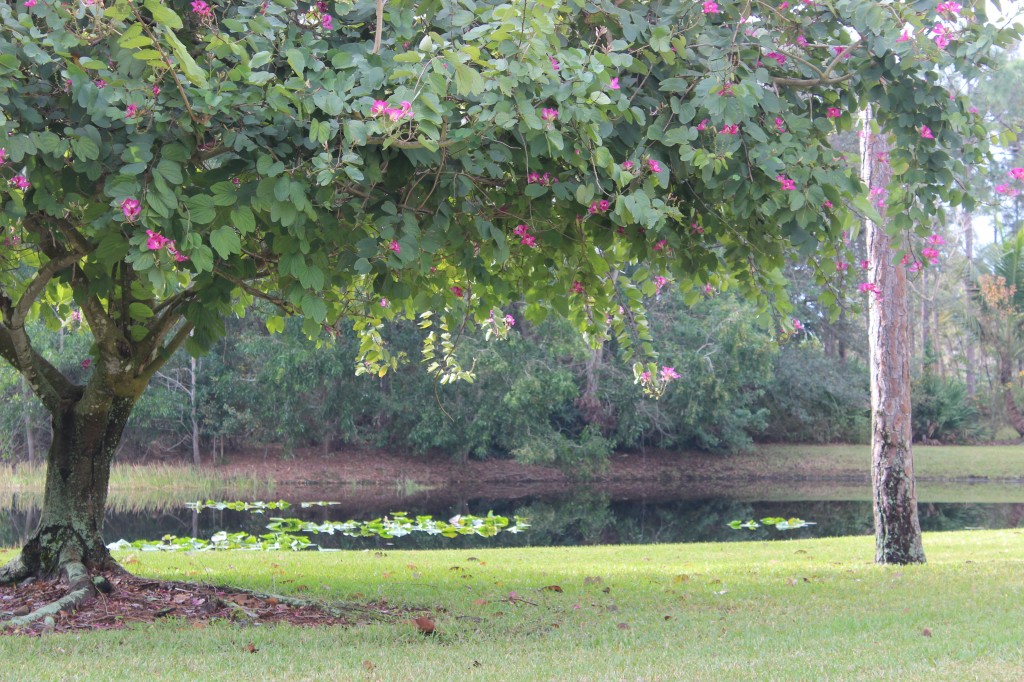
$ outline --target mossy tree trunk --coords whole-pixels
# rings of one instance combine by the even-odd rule
[[[134,397],[103,395],[87,390],[81,399],[67,404],[52,415],[53,440],[48,452],[44,500],[39,524],[22,549],[21,562],[31,574],[43,576],[57,575],[64,564],[77,561],[92,569],[108,568],[111,563],[102,535],[111,464],[135,400]]]
[[[911,339],[908,312],[906,267],[893,261],[895,253],[884,225],[868,224],[867,235],[870,280],[876,287],[869,304],[869,353],[872,419],[872,484],[877,563],[921,563],[925,561],[918,514],[911,442]],[[887,187],[890,177],[887,159],[888,145],[884,133],[873,133],[867,124],[864,130],[864,176],[869,187]]]

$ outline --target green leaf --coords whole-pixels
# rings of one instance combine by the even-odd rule
[[[281,316],[269,316],[266,321],[266,326],[269,333],[283,333],[285,326],[285,319]]]
[[[181,18],[171,9],[167,7],[159,0],[145,0],[144,6],[150,13],[156,23],[173,29],[180,29],[184,26]]]
[[[255,216],[250,208],[245,205],[231,211],[231,219],[233,226],[243,234],[246,234],[255,230],[256,226]]]
[[[165,36],[172,47],[173,52],[178,61],[185,76],[194,85],[204,88],[208,87],[208,78],[206,72],[200,68],[185,47],[172,31],[165,31]]]
[[[134,302],[129,305],[129,315],[132,320],[143,321],[152,317],[154,314],[153,310],[147,305],[141,302]]]
[[[204,244],[200,244],[191,250],[188,255],[189,259],[198,272],[211,271],[213,270],[214,257],[213,252],[209,247]]]
[[[211,197],[203,195],[184,197],[185,206],[187,210],[186,217],[194,223],[202,225],[211,223],[216,216],[216,211],[214,202]]]
[[[241,253],[241,242],[238,233],[232,228],[228,226],[223,226],[214,230],[210,235],[210,243],[216,251],[220,258],[226,260],[233,254]]]
[[[304,54],[302,51],[292,48],[285,53],[288,62],[299,77],[303,76],[304,71],[306,64],[306,59]]]
[[[455,63],[455,72],[456,88],[459,95],[475,95],[483,92],[486,86],[486,82],[479,72],[465,64]]]

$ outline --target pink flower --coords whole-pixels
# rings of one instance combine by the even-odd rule
[[[922,138],[927,139],[934,139],[933,133],[929,127],[923,124],[920,128],[920,134]]]
[[[997,184],[995,187],[995,191],[998,193],[1007,195],[1012,196],[1016,196],[1018,193],[1018,189],[1010,187],[1010,185],[1004,183],[1002,184]]]
[[[956,2],[940,2],[936,8],[936,12],[941,13],[948,12],[952,14],[959,14],[962,8],[960,4]]]
[[[1024,167],[1015,167],[1010,170],[1009,174],[1016,180],[1024,180]],[[1,158],[0,162],[2,162]]]
[[[141,202],[133,198],[125,198],[121,205],[121,209],[126,220],[132,222],[141,214]]]
[[[842,116],[842,110],[836,107],[831,107],[827,109],[826,116],[829,118],[838,118]]]
[[[642,384],[646,384],[650,383],[651,379],[651,375],[650,371],[645,371],[640,374],[640,380]]]
[[[513,230],[513,234],[517,236],[524,236],[529,234],[529,229],[528,225],[524,224],[520,224]]]
[[[912,273],[915,273],[919,271],[923,268],[923,264],[919,261],[915,261],[909,266],[908,270]]]
[[[541,112],[541,119],[548,122],[556,120],[558,117],[558,113],[557,109],[549,108],[544,108]]]
[[[91,358],[86,358],[80,363],[82,368],[87,369],[89,369],[91,365]]]
[[[169,254],[173,257],[176,262],[182,262],[187,260],[187,257],[177,251],[174,245],[174,241],[170,240],[167,245],[167,249]]]
[[[875,293],[876,295],[880,293],[876,284],[868,282],[864,282],[859,285],[859,291],[862,293]]]
[[[515,322],[515,318],[510,314],[506,314],[503,319],[506,325],[506,326],[510,328],[514,326]]]
[[[582,284],[578,280],[574,280],[571,289],[572,293],[577,294],[584,294],[585,290]]]
[[[665,248],[667,244],[667,240],[662,239],[658,241],[653,248],[654,251],[660,251]]]
[[[785,175],[777,175],[775,179],[780,182],[781,188],[782,190],[787,191],[796,189],[795,181],[786,177]]]
[[[632,161],[628,160],[625,160],[621,165],[622,169],[625,170],[630,170],[632,169],[634,165]]]
[[[845,59],[849,59],[852,55],[848,52],[848,48],[844,46],[836,46],[832,48],[832,49],[835,54],[844,58]]]
[[[138,112],[138,105],[130,104],[126,106],[125,115],[126,118],[132,118],[136,116]]]
[[[793,318],[791,322],[793,329],[798,332],[803,330],[804,326],[799,319]]]
[[[206,18],[212,16],[212,10],[206,2],[202,0],[193,0],[191,7],[193,12],[201,17]]]
[[[935,246],[940,246],[946,244],[945,239],[941,235],[937,234],[933,234],[925,239],[927,244]]]
[[[464,290],[459,286],[455,285],[450,288],[451,292],[458,298],[462,298],[464,294]]]
[[[697,130],[702,131],[706,129],[709,122],[709,119],[703,119],[697,126]]]
[[[900,36],[896,42],[905,42],[911,40],[912,34],[911,29],[904,29]]]
[[[327,31],[331,31],[333,28],[333,17],[329,14],[323,14],[320,19],[322,28]]]
[[[554,71],[559,71],[560,69],[560,65],[558,61],[553,57],[549,57],[551,65]]]
[[[797,46],[798,45],[802,47],[806,47],[809,43],[803,35],[799,35],[796,39]]]
[[[849,264],[841,260],[836,262],[836,270],[842,273],[847,271]]]
[[[94,82],[97,88],[102,89],[107,85],[106,81],[102,79],[96,79]]]
[[[602,212],[607,212],[610,208],[610,202],[607,200],[601,200],[599,203],[599,210]]]
[[[389,301],[386,297],[382,297],[379,302],[380,306],[383,308],[387,308],[391,305]]]
[[[610,79],[609,88],[612,90],[620,90],[620,82],[618,76]]]
[[[370,111],[371,115],[381,115],[387,110],[388,106],[387,102],[383,100],[375,100],[372,105]]]
[[[171,240],[158,233],[151,230],[147,230],[146,233],[148,237],[146,244],[147,248],[151,250],[158,250],[171,243]]]
[[[532,248],[536,246],[536,236],[527,234],[529,235],[524,235],[521,239],[521,244]]]
[[[388,248],[395,253],[398,254],[402,251],[399,243],[396,239],[392,239],[389,244]]]
[[[153,85],[152,89],[152,93],[154,96],[158,96],[160,94],[161,90],[159,86],[160,85]]]
[[[30,184],[26,177],[20,174],[15,176],[8,182],[12,185],[18,189],[25,190],[29,189]]]
[[[785,0],[779,4],[778,7],[779,10],[785,10],[789,8],[789,3]]]
[[[777,132],[782,133],[786,132],[785,123],[783,119],[777,116],[774,121],[775,128]]]
[[[6,149],[4,148],[0,148],[0,165],[1,165],[6,162]]]
[[[865,259],[860,261],[859,266],[862,270],[866,270],[868,269],[870,265],[868,260]]]
[[[708,0],[703,2],[702,9],[704,14],[716,14],[720,13],[719,7],[717,3],[713,0]]]
[[[659,373],[659,378],[662,380],[667,382],[676,379],[680,378],[680,376],[673,367],[663,366]]]
[[[830,200],[826,200],[822,205],[824,209],[829,209],[833,208],[833,204]]]
[[[25,0],[24,5],[24,7],[29,8],[34,7],[36,4],[37,0]]]
[[[653,279],[655,284],[657,293],[660,293],[663,288],[665,287],[668,281],[665,277],[661,276],[657,276]]]
[[[783,65],[787,59],[786,55],[776,52],[765,53],[765,58],[769,58],[775,60],[779,65]]]
[[[734,135],[738,134],[738,124],[725,124],[719,132],[721,134],[730,135]]]
[[[653,173],[661,173],[662,169],[659,162],[654,159],[648,159],[647,163],[649,170]]]
[[[943,24],[936,24],[933,29],[933,39],[939,49],[944,49],[951,43],[949,30]]]
[[[940,253],[937,248],[931,247],[927,247],[921,250],[921,255],[926,259],[933,265],[939,262]]]

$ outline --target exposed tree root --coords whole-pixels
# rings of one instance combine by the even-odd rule
[[[69,561],[62,566],[61,572],[68,585],[68,590],[66,595],[27,614],[20,616],[16,616],[6,621],[0,622],[0,627],[10,628],[22,627],[48,617],[52,618],[63,612],[72,612],[77,610],[96,595],[97,589],[89,572],[83,563],[76,561]]]
[[[20,554],[0,568],[0,585],[13,584],[31,576],[33,572],[23,561]]]

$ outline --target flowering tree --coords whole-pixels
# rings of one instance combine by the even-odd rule
[[[112,0],[21,0],[0,5],[0,89],[2,244],[0,248],[0,356],[22,373],[52,416],[53,434],[41,524],[2,579],[68,571],[79,595],[88,593],[87,570],[111,563],[100,536],[110,463],[129,412],[151,378],[178,346],[200,354],[224,332],[223,319],[264,298],[286,315],[302,315],[309,335],[350,319],[364,340],[359,372],[384,373],[398,361],[381,343],[379,324],[395,316],[423,316],[428,367],[444,381],[466,375],[451,352],[462,325],[473,320],[507,332],[503,303],[523,298],[531,320],[555,310],[597,339],[613,333],[643,356],[649,352],[639,301],[670,276],[695,299],[707,287],[735,287],[786,311],[779,268],[789,256],[810,257],[823,283],[833,274],[843,231],[855,227],[849,206],[872,211],[861,181],[828,141],[868,101],[877,103],[877,121],[893,134],[890,227],[902,234],[960,196],[950,185],[957,166],[981,151],[950,157],[977,124],[963,98],[934,84],[936,69],[980,69],[990,46],[1012,36],[987,24],[984,8],[926,2],[881,4],[868,0],[753,2],[404,2]],[[64,375],[32,343],[25,323],[37,318],[55,327],[76,314],[95,340],[84,382]],[[656,394],[675,372],[637,363],[636,378]]]

